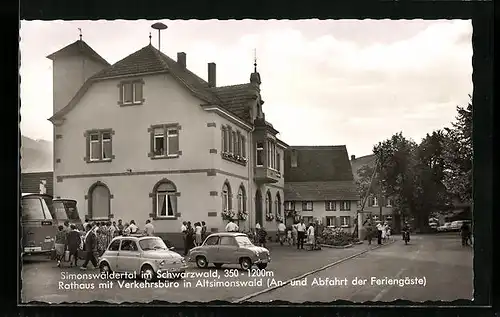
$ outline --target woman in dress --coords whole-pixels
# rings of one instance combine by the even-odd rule
[[[106,244],[107,238],[107,232],[106,228],[105,223],[99,223],[96,233],[97,237],[97,248],[99,258],[104,252],[107,246]]]
[[[198,223],[195,223],[195,244],[196,246],[200,246],[202,243],[202,227],[200,222],[196,222]]]
[[[382,227],[382,240],[385,242],[387,239],[387,223],[384,223]]]
[[[311,250],[314,249],[315,235],[315,229],[313,224],[311,223],[308,228],[307,231],[307,244],[310,245]]]

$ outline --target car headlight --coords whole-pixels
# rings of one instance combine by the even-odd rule
[[[163,260],[159,262],[159,266],[161,267],[165,265],[165,260]]]

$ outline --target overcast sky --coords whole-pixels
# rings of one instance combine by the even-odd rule
[[[376,20],[228,21],[162,21],[170,27],[162,33],[162,51],[176,60],[176,52],[186,52],[188,68],[203,78],[207,79],[207,62],[217,63],[217,86],[247,83],[253,68],[254,48],[257,52],[258,68],[262,79],[261,94],[266,103],[263,107],[267,119],[280,133],[280,138],[291,145],[346,145],[350,155],[362,156],[371,153],[373,145],[399,131],[418,141],[428,132],[446,126],[454,119],[456,105],[465,105],[472,90],[472,26],[470,21]],[[83,39],[111,64],[149,44],[149,32],[153,31],[153,45],[157,46],[157,33],[149,27],[154,21],[122,21],[99,21],[21,21],[21,66],[22,134],[32,138],[52,140],[52,126],[47,120],[52,114],[52,63],[46,56],[77,40],[79,27],[83,30]]]

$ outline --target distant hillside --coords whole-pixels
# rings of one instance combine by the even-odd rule
[[[23,173],[40,172],[53,171],[53,155],[52,142],[44,140],[35,140],[25,136],[21,136],[21,170]]]

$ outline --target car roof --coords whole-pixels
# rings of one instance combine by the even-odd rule
[[[230,236],[234,237],[239,236],[247,236],[246,234],[238,232],[216,232],[218,233],[213,233],[209,235],[212,236]]]
[[[135,235],[134,235],[121,235],[123,236],[118,236],[114,238],[113,239],[113,240],[120,239],[131,239],[137,241],[149,238],[158,238],[162,239],[160,237],[154,236]]]

